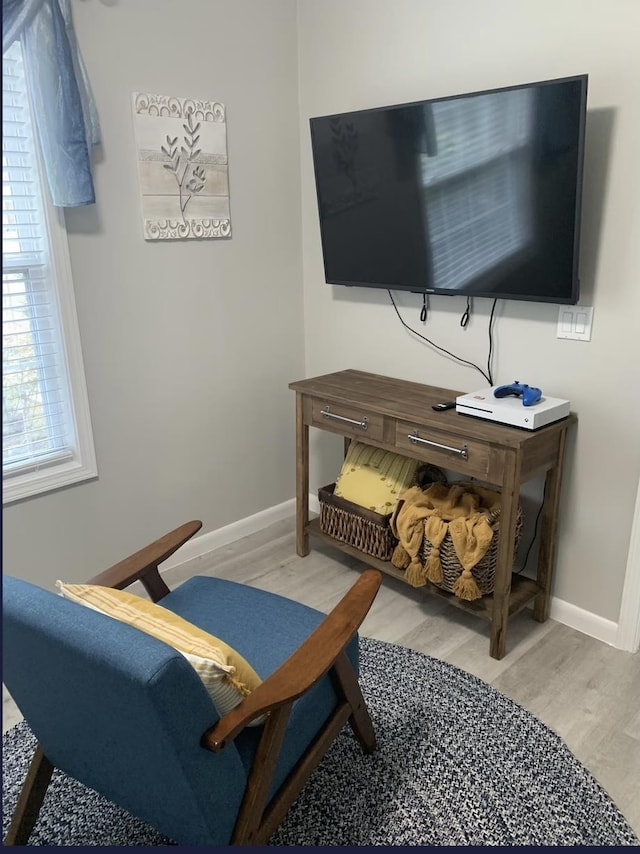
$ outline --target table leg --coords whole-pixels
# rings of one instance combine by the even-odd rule
[[[533,618],[539,622],[545,622],[549,615],[551,591],[555,566],[557,537],[557,526],[563,463],[566,440],[566,429],[559,434],[558,440],[559,444],[555,465],[546,473],[541,519],[540,545],[538,554],[537,579],[540,590],[534,601],[533,608]]]
[[[304,419],[303,404],[303,395],[297,391],[296,396],[296,550],[298,555],[303,557],[309,554],[309,537],[307,528],[309,520],[309,429]]]
[[[490,632],[490,656],[496,659],[504,658],[506,647],[512,574],[513,568],[515,537],[520,486],[520,463],[517,450],[505,453],[501,492],[500,534],[496,562]]]

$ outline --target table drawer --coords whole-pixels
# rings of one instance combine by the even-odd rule
[[[423,455],[425,460],[460,473],[483,478],[489,473],[490,459],[490,446],[483,442],[472,440],[412,422],[397,421],[395,445],[399,452],[406,450]]]
[[[383,426],[384,418],[382,414],[368,411],[347,405],[336,404],[321,400],[313,399],[312,404],[311,423],[323,429],[332,430],[346,436],[359,437],[366,441],[367,437],[376,441],[382,441],[383,435]]]

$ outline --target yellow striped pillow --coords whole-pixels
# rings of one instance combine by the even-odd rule
[[[223,641],[199,628],[166,608],[125,591],[96,585],[68,584],[58,580],[56,584],[62,596],[78,604],[86,606],[130,625],[168,644],[185,656],[204,684],[220,716],[225,714],[236,706],[260,684],[262,680],[248,662],[235,650]],[[265,721],[263,716],[249,724],[253,727]]]
[[[412,483],[420,461],[354,441],[350,445],[335,486],[334,494],[363,507],[383,515],[392,514],[401,495]]]

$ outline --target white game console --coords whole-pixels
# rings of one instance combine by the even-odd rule
[[[543,396],[534,404],[524,405],[521,396],[505,396],[497,399],[492,392],[500,386],[491,386],[481,390],[458,396],[456,400],[456,412],[463,414],[530,430],[535,430],[570,415],[570,401],[562,399]]]

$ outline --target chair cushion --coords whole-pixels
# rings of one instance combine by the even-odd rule
[[[206,629],[222,635],[251,662],[264,680],[283,663],[307,638],[324,619],[326,614],[282,595],[225,579],[207,576],[193,576],[172,590],[162,601],[166,607]],[[336,706],[337,698],[331,677],[327,674],[311,690],[295,701],[270,792],[270,798],[290,772]],[[234,743],[248,773],[256,751],[260,730],[253,728],[240,733]],[[357,632],[346,651],[357,676],[359,671],[358,638]]]
[[[400,497],[413,481],[419,461],[355,441],[351,443],[336,482],[333,494],[382,515],[388,515],[394,511]]]
[[[57,580],[56,584],[62,596],[78,604],[86,606],[130,625],[166,643],[181,653],[193,667],[205,686],[218,712],[221,716],[236,706],[263,681],[243,656],[227,643],[166,608],[125,591],[97,585],[69,584]],[[259,718],[252,722],[252,727],[262,723],[265,718]]]
[[[327,615],[287,597],[246,584],[211,576],[193,576],[177,586],[162,599],[163,606],[206,631],[222,637],[252,664],[261,679],[265,680],[299,647]]]

